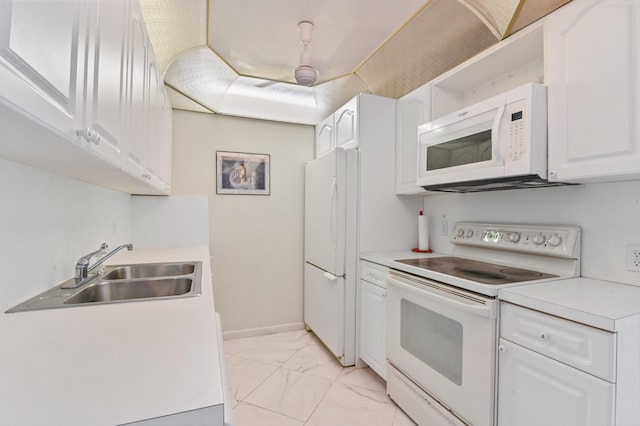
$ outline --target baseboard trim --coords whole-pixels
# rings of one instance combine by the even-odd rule
[[[283,332],[301,330],[305,328],[304,322],[297,322],[299,323],[294,323],[278,325],[273,326],[256,328],[223,332],[223,339],[228,340],[240,338],[257,336],[271,334]]]

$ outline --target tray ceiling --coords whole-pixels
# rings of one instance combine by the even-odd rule
[[[304,124],[315,124],[356,94],[363,91],[397,99],[561,6],[569,0],[407,0],[400,2],[392,0],[270,0],[141,0],[141,6],[151,41],[174,108],[193,110]],[[318,70],[318,78],[313,88],[295,85],[294,70],[299,64],[302,46],[299,40],[298,23],[305,20],[313,22],[314,26],[310,48],[312,66]]]

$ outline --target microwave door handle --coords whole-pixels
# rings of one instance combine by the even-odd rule
[[[505,110],[505,106],[498,107],[498,111],[494,119],[491,131],[491,135],[492,155],[494,159],[496,165],[504,165],[504,159],[501,152],[501,148],[500,144],[501,140],[500,137],[501,129],[500,129],[502,120]]]

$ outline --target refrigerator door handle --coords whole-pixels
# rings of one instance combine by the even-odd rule
[[[339,278],[338,277],[328,272],[324,272],[324,274],[323,274],[326,279],[330,281],[335,281]]]
[[[333,247],[336,248],[337,246],[336,219],[337,220],[336,204],[337,184],[337,177],[334,176],[330,193],[330,226],[332,239],[333,243]]]

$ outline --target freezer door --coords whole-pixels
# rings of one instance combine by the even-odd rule
[[[344,356],[345,332],[345,279],[326,272],[305,262],[304,293],[304,322],[335,356],[339,358]]]
[[[346,205],[346,152],[342,149],[337,149],[305,164],[305,261],[314,265],[337,276],[345,275],[346,218],[347,214]]]

